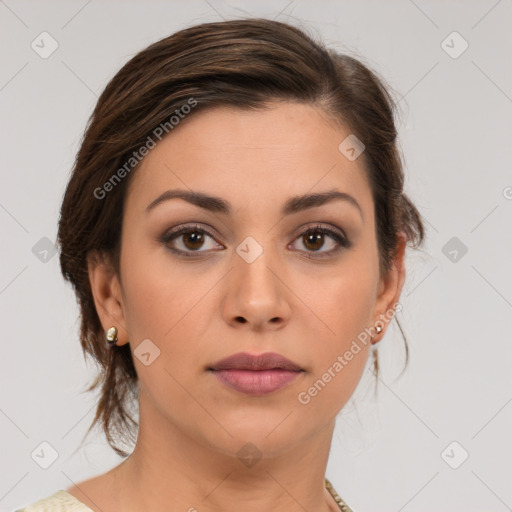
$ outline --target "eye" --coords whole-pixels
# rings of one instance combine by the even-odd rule
[[[159,240],[172,252],[185,257],[192,257],[197,253],[204,253],[213,250],[225,249],[215,241],[215,236],[198,224],[181,226],[166,233]],[[311,254],[307,258],[320,258],[329,257],[337,253],[344,248],[351,248],[351,242],[342,234],[335,229],[320,225],[317,225],[302,232],[296,240],[299,240],[305,249],[298,249]],[[327,250],[322,250],[325,246],[327,242]]]
[[[210,232],[198,225],[191,226],[182,226],[163,235],[160,240],[163,243],[173,252],[185,256],[193,256],[192,252],[199,253],[206,252],[210,250],[224,247],[219,245],[215,242],[214,237]],[[209,238],[213,242],[206,244]]]
[[[349,240],[337,230],[327,227],[321,225],[317,225],[302,232],[296,240],[298,239],[308,253],[318,253],[306,257],[315,258],[320,258],[332,256],[344,248],[348,248],[352,245]],[[327,250],[321,250],[326,244],[327,241]]]

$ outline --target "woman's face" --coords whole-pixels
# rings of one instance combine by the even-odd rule
[[[127,193],[123,221],[120,270],[121,284],[113,287],[119,306],[118,318],[121,342],[130,341],[140,385],[141,422],[162,424],[220,452],[234,454],[249,441],[265,455],[281,453],[330,424],[356,388],[369,354],[370,338],[362,333],[391,308],[399,295],[404,275],[396,274],[384,281],[380,279],[372,197],[361,157],[351,161],[338,148],[350,132],[333,126],[313,107],[294,103],[274,103],[271,110],[251,111],[222,108],[192,115],[152,149],[135,172]],[[251,354],[276,353],[294,362],[302,371],[264,370],[212,370],[216,362],[240,352]],[[170,198],[169,190],[217,197],[220,203],[204,200],[193,204],[182,198]],[[350,199],[310,200],[298,197],[337,191]],[[103,319],[105,328],[113,324],[111,317]],[[181,227],[187,232],[172,236]]]

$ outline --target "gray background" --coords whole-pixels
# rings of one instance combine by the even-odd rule
[[[93,414],[95,396],[81,393],[94,374],[94,365],[84,363],[78,341],[78,311],[71,288],[61,279],[57,256],[51,254],[61,198],[86,121],[100,92],[123,63],[148,44],[192,24],[246,16],[261,16],[305,26],[331,46],[359,57],[384,76],[400,100],[402,114],[399,129],[407,170],[406,189],[427,221],[428,239],[423,251],[410,251],[400,319],[410,343],[411,361],[404,375],[398,379],[405,352],[395,324],[380,345],[383,369],[376,399],[372,394],[372,375],[367,371],[352,400],[340,414],[327,473],[337,491],[357,511],[504,511],[512,508],[512,375],[511,310],[512,306],[511,233],[512,54],[510,40],[512,9],[511,1],[276,1],[272,2],[199,0],[189,2],[37,1],[0,1],[1,46],[0,103],[2,120],[0,218],[2,233],[2,263],[0,267],[0,300],[2,310],[0,510],[12,510],[88,477],[104,472],[120,461],[98,434],[78,449]],[[45,30],[59,43],[56,51],[44,60],[30,45]],[[59,455],[47,470],[39,466],[50,461],[51,449],[39,443],[48,442]],[[456,469],[449,467],[459,465],[466,450],[470,457]],[[456,58],[466,40],[470,47]],[[30,453],[45,453],[35,462]]]

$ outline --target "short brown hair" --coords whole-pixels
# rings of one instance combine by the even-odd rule
[[[112,184],[112,179],[142,145],[158,126],[168,121],[172,115],[192,98],[196,103],[188,116],[213,107],[230,106],[242,109],[262,109],[272,100],[290,100],[317,106],[331,119],[347,127],[365,146],[363,158],[375,205],[375,218],[381,273],[389,270],[397,249],[399,232],[404,232],[411,246],[418,247],[423,242],[424,229],[419,212],[403,192],[404,178],[394,118],[397,105],[379,77],[359,60],[326,48],[303,30],[285,23],[255,18],[201,24],[182,30],[151,45],[130,59],[108,84],[99,99],[87,126],[62,203],[58,234],[61,267],[64,278],[72,283],[81,311],[80,341],[85,356],[90,355],[99,365],[99,373],[87,391],[100,387],[100,397],[91,427],[101,423],[109,445],[121,456],[128,455],[116,442],[133,442],[138,422],[131,407],[137,402],[138,382],[129,344],[109,350],[105,345],[103,331],[90,288],[87,259],[92,254],[108,255],[119,276],[119,254],[123,207],[126,188],[135,171],[122,173],[123,177]],[[111,183],[107,199],[98,198],[98,192],[107,182]]]

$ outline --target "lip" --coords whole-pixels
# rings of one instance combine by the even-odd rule
[[[234,354],[211,365],[208,369],[216,371],[221,370],[271,370],[278,369],[292,371],[303,371],[301,367],[290,360],[279,354],[270,352],[255,355],[245,352]]]
[[[215,363],[208,368],[223,384],[244,394],[260,396],[282,389],[299,377],[304,371],[301,367],[283,356],[275,353],[267,353],[254,355],[245,352],[232,355]]]

